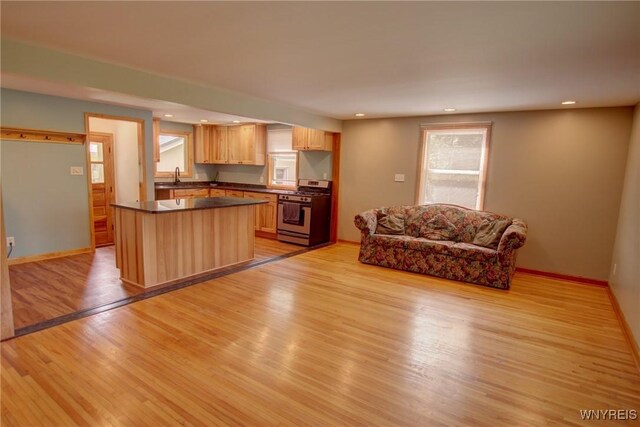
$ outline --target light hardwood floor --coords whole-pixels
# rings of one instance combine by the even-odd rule
[[[258,425],[304,425],[327,426],[358,425],[456,425],[489,426],[594,425],[580,420],[579,409],[640,409],[640,377],[605,289],[517,273],[511,291],[500,291],[357,263],[357,245],[339,244],[240,272],[2,343],[2,425]]]
[[[119,279],[120,271],[116,268],[114,246],[96,248],[96,252],[36,262],[14,265],[9,267],[11,281],[13,310],[16,328],[20,328],[79,311],[101,306],[143,293],[145,289],[124,283]],[[300,250],[303,247],[274,240],[256,237],[254,262],[260,262]]]

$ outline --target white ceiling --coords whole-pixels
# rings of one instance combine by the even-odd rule
[[[633,105],[640,101],[640,2],[194,2],[1,2],[2,36],[181,79],[285,103],[309,111],[336,118],[352,118],[357,111],[375,117],[441,114],[444,107],[456,107],[459,113],[559,108],[562,100],[575,99],[580,107]],[[11,87],[12,82],[3,76],[1,85]]]

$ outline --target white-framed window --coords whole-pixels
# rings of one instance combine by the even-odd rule
[[[283,128],[281,129],[268,129],[267,134],[268,170],[268,175],[267,186],[271,188],[286,188],[293,189],[297,186],[298,164],[298,152],[292,149],[292,128]]]
[[[454,124],[426,125],[422,127],[420,167],[419,174],[418,204],[445,203],[453,204],[479,210],[483,209],[484,196],[487,168],[488,153],[491,130],[491,123],[471,123],[467,124]]]

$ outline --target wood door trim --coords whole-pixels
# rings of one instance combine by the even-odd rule
[[[339,205],[340,175],[340,165],[341,143],[341,133],[333,133],[332,166],[332,195],[330,231],[330,241],[335,243],[338,239]]]

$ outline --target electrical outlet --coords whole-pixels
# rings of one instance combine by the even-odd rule
[[[83,167],[81,166],[73,166],[71,167],[70,168],[70,174],[73,175],[83,175]]]
[[[327,173],[325,173],[327,172],[323,173],[323,179],[326,180],[327,178]]]
[[[259,179],[259,181],[261,184],[264,183],[264,178],[262,175]]]
[[[617,269],[617,264],[618,263],[614,264],[613,269],[613,274],[615,277]]]
[[[405,175],[403,174],[395,174],[395,182],[404,182],[405,180]]]
[[[15,237],[11,236],[10,236],[6,238],[7,244],[7,246],[15,246]]]

